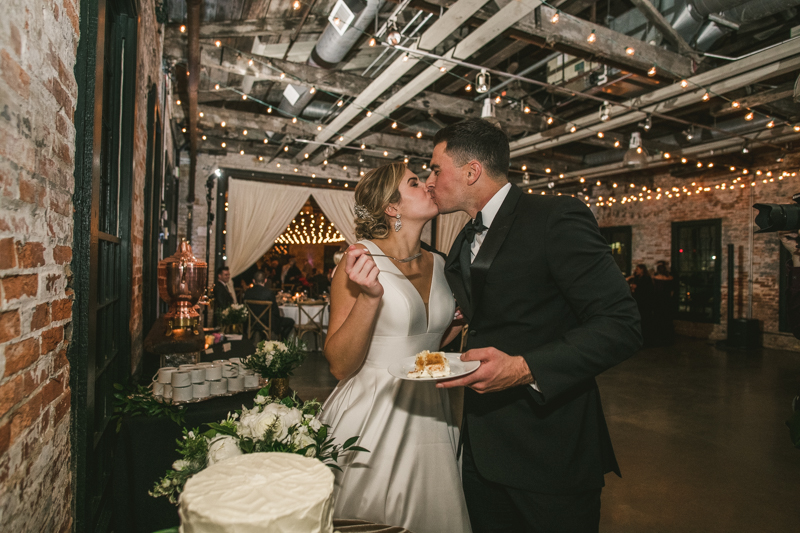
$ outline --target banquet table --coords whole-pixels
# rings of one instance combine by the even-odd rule
[[[279,306],[282,316],[291,318],[295,321],[295,325],[301,325],[307,323],[309,318],[304,315],[301,318],[299,309],[296,304],[284,304]],[[307,310],[308,314],[313,317],[317,314],[324,304],[325,308],[322,319],[322,323],[323,329],[326,329],[329,321],[330,307],[327,303],[317,305],[313,304],[307,305],[304,304]]]
[[[180,458],[176,442],[182,435],[181,427],[165,417],[149,417],[142,416],[123,419],[116,443],[113,470],[113,509],[114,533],[149,533],[179,525],[177,509],[164,498],[154,498],[148,495],[154,484],[170,469],[173,462]],[[252,390],[229,396],[215,398],[187,406],[184,427],[206,429],[202,424],[224,420],[229,412],[241,409],[243,404],[251,409],[256,392]]]

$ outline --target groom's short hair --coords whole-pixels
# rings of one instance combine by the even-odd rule
[[[477,118],[472,118],[446,127],[438,131],[434,138],[434,146],[443,142],[447,143],[445,151],[453,160],[457,166],[462,166],[473,159],[479,161],[484,167],[489,175],[494,178],[506,178],[508,173],[510,156],[509,142],[507,136],[501,129],[490,122]]]

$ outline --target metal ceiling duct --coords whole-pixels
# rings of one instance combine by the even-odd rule
[[[311,66],[327,69],[334,68],[346,55],[361,36],[365,34],[366,29],[375,19],[385,0],[338,0],[334,6],[329,17],[329,23],[316,44],[307,62]],[[288,85],[278,109],[286,115],[295,116],[300,115],[302,111],[308,104],[314,96],[308,87]]]

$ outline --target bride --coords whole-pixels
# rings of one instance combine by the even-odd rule
[[[332,281],[330,322],[324,352],[334,376],[341,380],[323,407],[322,421],[332,427],[336,441],[356,435],[360,436],[359,445],[371,451],[350,453],[340,462],[343,472],[337,473],[335,489],[335,517],[354,518],[403,527],[415,533],[471,532],[456,457],[458,430],[453,422],[447,394],[430,382],[413,382],[394,378],[386,371],[390,364],[426,349],[435,351],[459,334],[460,327],[452,326],[455,303],[444,276],[444,258],[421,249],[420,237],[424,224],[439,214],[436,205],[418,177],[403,165],[395,162],[366,173],[355,189],[356,233],[360,241],[349,248]],[[395,260],[420,255],[417,259],[406,262]]]

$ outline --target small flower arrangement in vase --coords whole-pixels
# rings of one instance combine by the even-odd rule
[[[218,322],[223,328],[226,333],[242,333],[242,325],[246,322],[249,313],[246,307],[242,304],[232,304],[232,305],[220,311],[218,315]]]
[[[263,341],[258,344],[255,353],[242,361],[245,367],[258,373],[272,384],[272,391],[278,398],[286,398],[290,393],[288,379],[292,373],[304,360],[308,353],[304,342],[294,339],[285,343],[276,341]]]
[[[247,453],[274,452],[294,453],[318,459],[332,468],[341,470],[336,463],[343,452],[369,451],[355,445],[359,437],[348,438],[342,445],[334,444],[334,439],[329,436],[328,426],[318,420],[322,405],[315,400],[300,402],[294,396],[281,399],[271,396],[269,385],[258,392],[253,408],[230,414],[223,422],[206,424],[212,429],[202,433],[184,428],[184,438],[178,441],[178,451],[182,458],[176,461],[162,479],[158,480],[149,494],[154,497],[166,497],[172,503],[176,505],[187,480],[207,467],[231,457]]]

